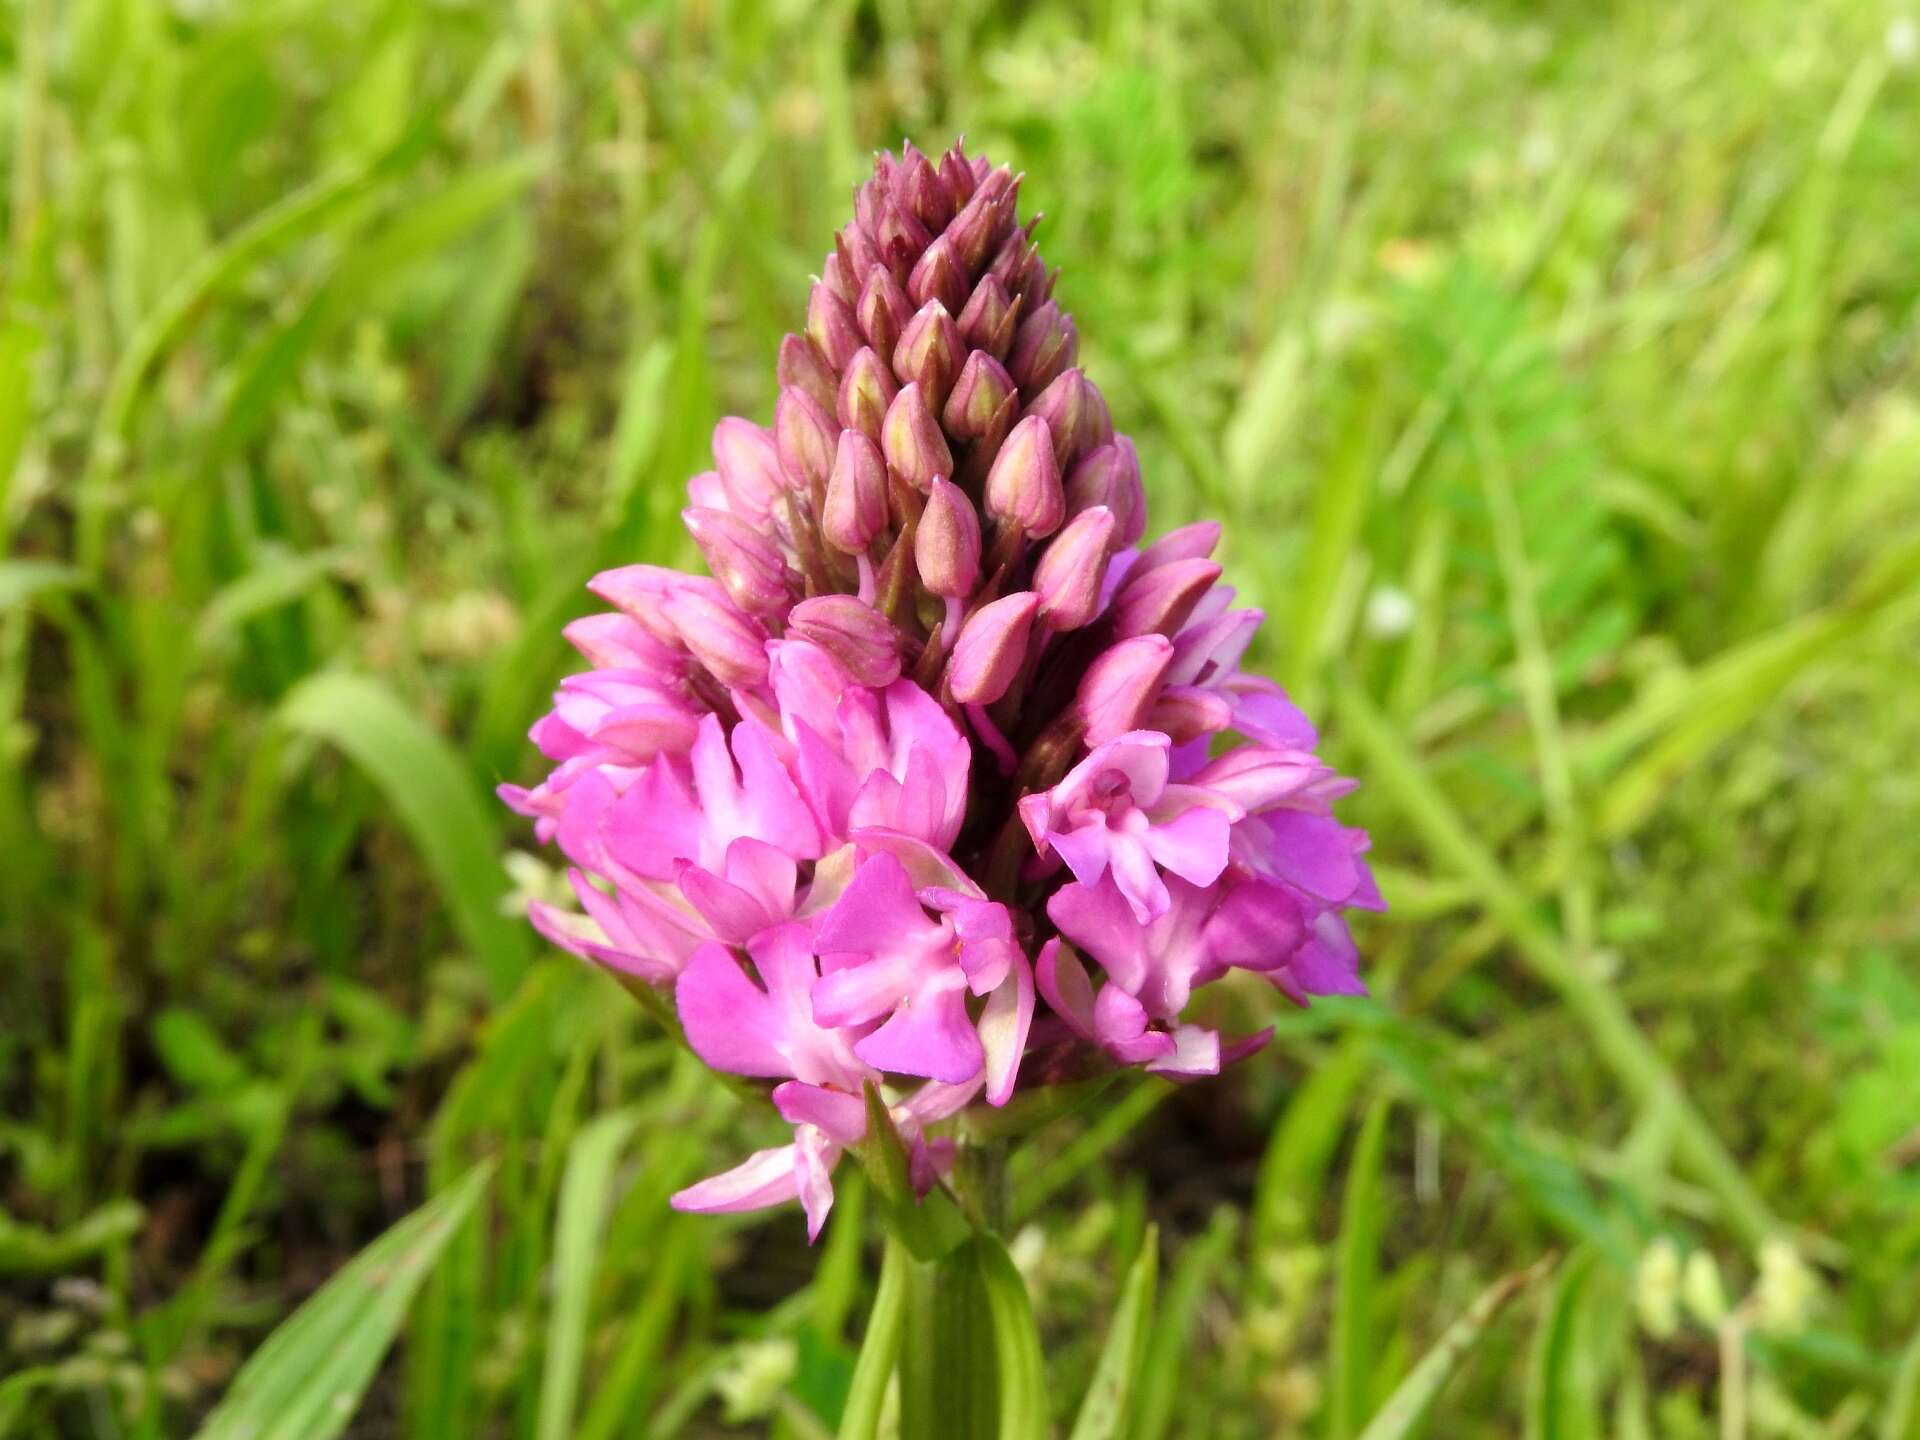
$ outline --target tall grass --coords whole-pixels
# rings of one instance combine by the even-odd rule
[[[1323,721],[1377,845],[1394,911],[1364,932],[1375,998],[1282,1017],[1277,1046],[1215,1087],[1128,1091],[1020,1159],[1011,1180],[1056,1418],[1100,1433],[1123,1388],[1130,1436],[1459,1435],[1920,1435],[1920,782],[1920,214],[1910,197],[1920,106],[1915,17],[1879,0],[1592,7],[1400,0],[748,4],[7,0],[0,32],[0,154],[7,155],[0,387],[0,1434],[235,1434],[274,1377],[233,1376],[275,1322],[339,1271],[298,1324],[323,1341],[377,1242],[420,1290],[392,1356],[374,1329],[339,1354],[332,1431],[374,1435],[811,1435],[888,1423],[859,1347],[881,1248],[850,1195],[815,1254],[789,1214],[683,1221],[665,1197],[773,1127],[686,1059],[607,979],[542,953],[511,912],[553,879],[486,789],[533,768],[522,731],[569,660],[557,636],[596,567],[687,558],[673,517],[720,414],[768,415],[773,361],[869,147],[954,134],[1025,169],[1090,366],[1140,450],[1161,523],[1221,515],[1230,572],[1274,618],[1265,661]]]

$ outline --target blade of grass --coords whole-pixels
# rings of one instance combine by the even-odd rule
[[[887,1238],[879,1281],[838,1432],[839,1440],[876,1440],[882,1411],[900,1350],[912,1259],[911,1254],[900,1240]]]
[[[1461,1318],[1455,1321],[1400,1384],[1361,1434],[1358,1440],[1402,1440],[1415,1434],[1433,1402],[1462,1362],[1478,1344],[1504,1307],[1552,1264],[1550,1258],[1528,1270],[1504,1276],[1480,1296]]]
[[[1742,1239],[1755,1244],[1783,1228],[1661,1056],[1640,1031],[1620,998],[1606,982],[1569,956],[1556,936],[1540,919],[1525,892],[1474,837],[1460,816],[1388,723],[1356,687],[1343,683],[1338,690],[1338,711],[1358,745],[1369,756],[1370,772],[1419,832],[1435,858],[1474,886],[1488,912],[1500,923],[1536,976],[1555,989],[1589,1034],[1598,1052],[1643,1108],[1671,1104],[1675,1118],[1677,1154],[1717,1197],[1727,1222]]]
[[[1375,1330],[1375,1295],[1385,1223],[1385,1204],[1382,1175],[1387,1122],[1392,1102],[1385,1096],[1375,1100],[1363,1121],[1348,1170],[1335,1263],[1336,1286],[1329,1359],[1329,1433],[1337,1440],[1348,1440],[1357,1434],[1370,1411],[1375,1367],[1381,1348]]]
[[[1575,952],[1590,950],[1594,931],[1594,896],[1586,876],[1584,827],[1578,808],[1557,699],[1554,664],[1541,617],[1521,513],[1507,465],[1504,447],[1483,406],[1473,405],[1468,418],[1483,491],[1489,509],[1517,658],[1520,689],[1538,767],[1547,820],[1560,854],[1562,926]]]
[[[1163,1440],[1170,1430],[1177,1398],[1193,1380],[1189,1373],[1189,1338],[1201,1303],[1216,1272],[1224,1262],[1240,1231],[1236,1212],[1224,1207],[1216,1211],[1207,1231],[1187,1245],[1174,1266],[1163,1301],[1153,1323],[1135,1391],[1136,1398],[1127,1440]]]
[[[1902,1352],[1890,1390],[1887,1407],[1881,1427],[1879,1440],[1920,1440],[1920,1330],[1916,1332]]]
[[[1106,1339],[1069,1440],[1117,1440],[1124,1432],[1150,1334],[1158,1273],[1158,1227],[1149,1224],[1142,1238],[1139,1252],[1125,1279]]]
[[[226,1396],[196,1434],[196,1440],[330,1440],[344,1431],[397,1332],[417,1289],[484,1191],[493,1167],[484,1164],[373,1242],[274,1332],[239,1372]]]
[[[554,1224],[553,1255],[553,1292],[543,1364],[536,1435],[542,1440],[565,1440],[573,1431],[573,1415],[584,1365],[586,1332],[596,1275],[599,1244],[611,1200],[610,1189],[616,1165],[639,1120],[638,1112],[630,1109],[599,1117],[586,1127],[570,1145]]]
[[[1025,1282],[998,1236],[982,1232],[972,1242],[974,1261],[979,1270],[993,1336],[998,1392],[998,1440],[1044,1440],[1048,1434],[1050,1410],[1044,1361],[1038,1331]]]
[[[1538,1325],[1530,1365],[1526,1431],[1528,1440],[1589,1440],[1602,1434],[1598,1405],[1596,1363],[1590,1332],[1593,1312],[1587,1301],[1599,1269],[1596,1253],[1584,1250],[1577,1252],[1559,1274]]]
[[[336,745],[375,780],[401,817],[438,884],[458,933],[480,962],[497,997],[506,995],[525,969],[531,948],[523,925],[499,909],[509,884],[494,843],[500,827],[478,798],[453,748],[407,711],[385,686],[365,677],[330,671],[307,679],[285,698],[278,713],[286,726]]]

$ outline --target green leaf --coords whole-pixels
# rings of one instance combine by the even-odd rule
[[[120,1200],[105,1205],[64,1230],[49,1231],[15,1220],[0,1211],[0,1276],[54,1274],[70,1270],[137,1233],[146,1219],[142,1207],[130,1200]]]
[[[975,1247],[970,1240],[936,1261],[913,1266],[906,1335],[899,1355],[900,1435],[933,1440],[992,1440],[998,1416],[998,1373],[995,1328]]]
[[[886,1394],[899,1354],[914,1261],[903,1243],[896,1238],[888,1238],[875,1297],[838,1430],[839,1440],[876,1440]]]
[[[1527,1421],[1529,1440],[1588,1440],[1601,1434],[1594,1349],[1589,1331],[1592,1311],[1587,1303],[1598,1268],[1596,1254],[1584,1250],[1577,1253],[1559,1274],[1536,1331],[1530,1374]]]
[[[525,927],[499,909],[509,884],[493,841],[499,832],[496,819],[481,802],[453,748],[410,713],[376,680],[328,671],[305,680],[284,699],[279,716],[291,729],[332,742],[369,774],[399,814],[437,882],[457,931],[479,960],[497,996],[506,996],[526,967],[530,946]]]
[[[976,1235],[972,1248],[985,1292],[993,1336],[999,1395],[999,1440],[1043,1440],[1049,1432],[1049,1406],[1043,1354],[1027,1288],[1003,1243],[990,1233]]]
[[[81,588],[86,582],[85,574],[76,567],[59,562],[32,560],[0,560],[0,613],[30,602],[42,594],[55,593]]]
[[[154,1018],[151,1040],[160,1059],[174,1078],[187,1087],[211,1093],[226,1094],[243,1086],[253,1077],[249,1068],[226,1044],[202,1015],[183,1007],[169,1007]]]
[[[902,1240],[917,1260],[932,1261],[948,1255],[967,1240],[973,1230],[944,1188],[937,1186],[924,1197],[917,1197],[909,1180],[907,1151],[884,1102],[871,1082],[865,1087],[869,1137],[861,1147],[861,1156],[890,1233]]]
[[[474,1168],[459,1183],[387,1231],[363,1251],[276,1330],[242,1368],[222,1402],[197,1433],[197,1440],[330,1440],[345,1430],[391,1343],[418,1288],[485,1189],[491,1164]]]
[[[600,1242],[609,1206],[613,1172],[639,1118],[637,1111],[627,1110],[599,1117],[580,1132],[569,1148],[556,1215],[553,1248],[553,1295],[542,1374],[537,1431],[538,1440],[562,1440],[574,1433],[573,1416],[585,1358],[585,1341]]]
[[[1123,1434],[1138,1377],[1143,1367],[1157,1285],[1159,1241],[1157,1227],[1148,1225],[1139,1252],[1126,1277],[1105,1344],[1077,1416],[1070,1440],[1115,1440]]]
[[[1394,729],[1358,688],[1346,684],[1339,689],[1339,712],[1349,732],[1370,761],[1370,775],[1411,821],[1435,859],[1470,884],[1491,917],[1499,923],[1536,976],[1553,987],[1590,1036],[1596,1050],[1643,1107],[1670,1104],[1674,1107],[1677,1151],[1718,1198],[1729,1224],[1742,1238],[1757,1243],[1783,1228],[1714,1129],[1694,1105],[1671,1068],[1640,1030],[1619,995],[1587,965],[1571,955],[1556,932],[1544,924],[1526,891],[1485,847]]]
[[[1507,1275],[1483,1292],[1465,1314],[1448,1329],[1395,1390],[1360,1436],[1358,1440],[1402,1440],[1416,1431],[1432,1403],[1463,1360],[1473,1351],[1500,1310],[1552,1262],[1548,1260],[1530,1270]]]
[[[1337,1275],[1329,1370],[1331,1434],[1341,1440],[1356,1435],[1371,1408],[1375,1363],[1381,1349],[1374,1325],[1374,1298],[1385,1215],[1382,1176],[1387,1121],[1392,1102],[1384,1096],[1371,1105],[1354,1148],[1344,1196],[1336,1262]]]
[[[1238,1216],[1224,1206],[1215,1212],[1207,1232],[1187,1245],[1172,1270],[1165,1297],[1154,1320],[1136,1390],[1128,1440],[1160,1440],[1168,1433],[1177,1401],[1189,1383],[1189,1338],[1201,1303],[1217,1269],[1222,1265],[1238,1234]]]
[[[1917,1331],[1902,1353],[1891,1388],[1888,1404],[1880,1431],[1879,1440],[1920,1440],[1920,1331]]]

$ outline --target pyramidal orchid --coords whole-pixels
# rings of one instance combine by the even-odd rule
[[[728,417],[714,431],[714,469],[691,480],[685,521],[711,576],[636,565],[601,573],[590,588],[613,608],[567,629],[591,668],[566,680],[531,736],[553,768],[537,786],[500,791],[567,859],[577,909],[534,903],[530,919],[554,943],[667,995],[692,1049],[715,1070],[763,1081],[794,1137],[676,1195],[682,1210],[733,1211],[799,1200],[816,1236],[832,1205],[835,1163],[871,1137],[877,1095],[922,1194],[954,1163],[953,1119],[1039,1087],[1131,1066],[1182,1079],[1215,1074],[1272,1033],[1223,1037],[1188,1014],[1195,990],[1240,969],[1293,1001],[1363,990],[1343,912],[1380,907],[1360,832],[1333,819],[1331,804],[1352,787],[1315,757],[1315,729],[1275,683],[1239,668],[1263,618],[1222,582],[1217,525],[1193,525],[1152,540],[1138,456],[1077,360],[1077,333],[1017,206],[1021,178],[955,146],[936,161],[911,148],[879,157],[807,300],[804,329],[782,341],[771,427]]]

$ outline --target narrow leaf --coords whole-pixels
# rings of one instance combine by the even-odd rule
[[[1414,1433],[1442,1388],[1484,1335],[1491,1322],[1511,1300],[1551,1263],[1550,1259],[1529,1270],[1508,1275],[1483,1292],[1466,1313],[1449,1328],[1406,1377],[1362,1433],[1358,1440],[1400,1440]]]
[[[583,1129],[570,1146],[555,1219],[553,1291],[541,1385],[537,1432],[538,1440],[564,1440],[574,1432],[573,1415],[585,1358],[585,1340],[601,1238],[610,1201],[613,1172],[639,1118],[636,1111],[626,1110],[602,1116]]]
[[[391,692],[373,679],[330,671],[306,679],[285,698],[279,716],[291,729],[332,742],[370,775],[399,814],[437,882],[457,930],[479,960],[497,996],[507,994],[526,966],[530,946],[523,926],[501,912],[499,903],[509,883],[493,842],[498,831],[495,819],[481,802],[453,748],[401,705]]]
[[[403,1320],[412,1298],[447,1243],[477,1202],[490,1177],[490,1164],[471,1170],[459,1183],[387,1231],[357,1256],[267,1339],[241,1370],[225,1398],[197,1433],[197,1440],[329,1440],[345,1431]]]
[[[1117,1440],[1123,1432],[1143,1364],[1157,1285],[1159,1244],[1157,1227],[1148,1225],[1138,1254],[1126,1277],[1109,1332],[1069,1440]]]
[[[877,1290],[838,1431],[839,1440],[876,1440],[885,1397],[899,1354],[913,1259],[903,1243],[891,1237],[887,1243]]]
[[[1044,1440],[1050,1428],[1044,1361],[1036,1324],[1026,1286],[1003,1243],[994,1235],[982,1232],[972,1244],[984,1289],[992,1328],[999,1394],[998,1440]]]
[[[1917,1331],[1902,1353],[1893,1382],[1888,1405],[1880,1431],[1880,1440],[1920,1440],[1920,1331]]]
[[[1579,1251],[1558,1276],[1537,1329],[1530,1373],[1527,1423],[1529,1440],[1591,1440],[1601,1434],[1594,1352],[1586,1331],[1592,1308],[1587,1304],[1598,1269],[1595,1253]]]
[[[1355,1146],[1346,1182],[1336,1262],[1337,1287],[1331,1336],[1330,1375],[1331,1434],[1341,1440],[1356,1435],[1371,1407],[1374,1367],[1380,1348],[1374,1325],[1374,1299],[1385,1214],[1382,1179],[1386,1126],[1392,1103],[1383,1096],[1370,1107]]]
[[[76,589],[85,583],[84,573],[75,567],[59,562],[21,559],[0,561],[0,613],[30,602],[41,595]]]

